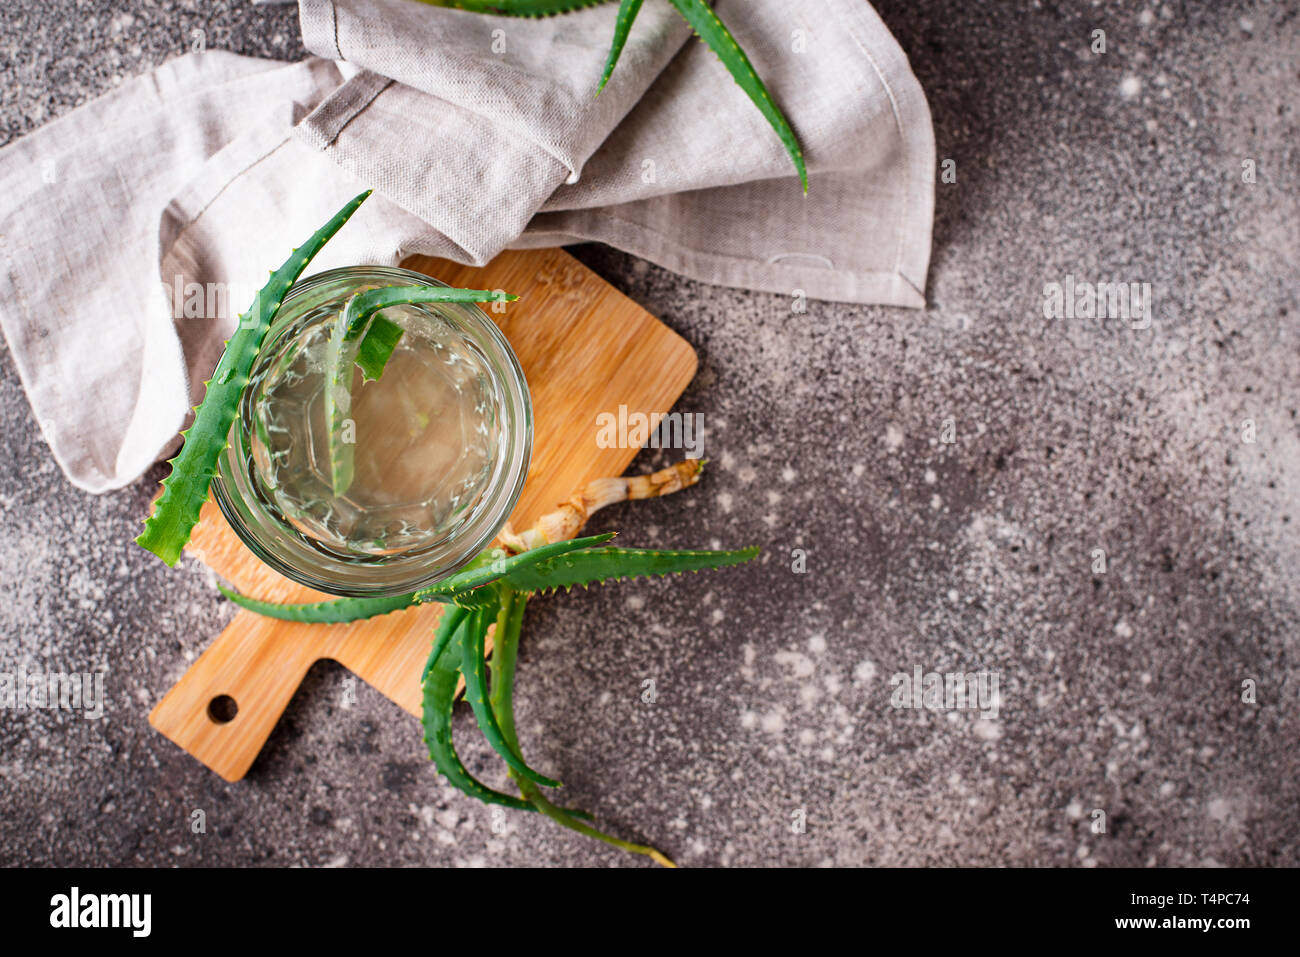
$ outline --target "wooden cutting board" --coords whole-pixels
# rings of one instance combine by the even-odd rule
[[[487,310],[513,346],[529,383],[535,418],[533,457],[525,486],[511,520],[521,531],[593,478],[623,474],[638,450],[598,448],[595,416],[625,404],[630,411],[667,412],[694,375],[697,362],[693,349],[681,337],[562,250],[506,251],[486,267],[476,268],[419,256],[403,265],[457,287],[502,289],[522,297],[499,313]],[[427,605],[368,620],[336,625],[305,624],[269,619],[242,609],[149,715],[152,726],[228,781],[239,780],[247,772],[309,668],[319,659],[335,659],[416,717],[421,707],[420,675],[442,606]],[[210,498],[187,550],[243,593],[265,600],[302,603],[328,597],[288,580],[260,562],[239,540]]]

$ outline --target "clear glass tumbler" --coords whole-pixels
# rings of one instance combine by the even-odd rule
[[[532,439],[532,411],[528,387],[516,357],[498,327],[474,304],[394,305],[381,314],[403,330],[382,377],[365,382],[356,368],[347,406],[355,464],[351,485],[337,494],[331,483],[324,396],[329,384],[326,347],[334,319],[355,293],[384,286],[444,286],[437,280],[400,268],[359,266],[327,271],[298,282],[285,297],[255,363],[213,485],[216,501],[235,532],[260,559],[291,579],[318,590],[343,596],[393,595],[418,590],[452,574],[490,544],[516,504],[529,468]]]

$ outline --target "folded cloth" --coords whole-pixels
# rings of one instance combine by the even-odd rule
[[[303,37],[314,57],[289,65],[215,52],[182,56],[0,150],[0,321],[39,424],[60,466],[76,486],[98,493],[130,483],[170,448],[236,320],[267,273],[353,194],[373,186],[375,195],[312,264],[312,271],[361,262],[391,264],[417,252],[481,265],[504,249],[601,240],[704,282],[833,300],[923,307],[933,205],[934,148],[928,108],[904,55],[869,5],[858,0],[719,0],[715,5],[800,137],[811,175],[806,198],[779,139],[711,52],[696,40],[665,0],[647,0],[608,87],[594,96],[615,24],[613,4],[537,20],[489,16],[399,0],[299,0]]]

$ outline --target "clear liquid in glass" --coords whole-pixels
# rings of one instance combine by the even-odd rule
[[[341,496],[333,495],[324,401],[330,328],[339,307],[337,302],[309,311],[258,364],[253,373],[250,432],[253,474],[261,495],[293,528],[332,552],[357,555],[389,555],[444,541],[487,490],[501,437],[499,402],[483,355],[446,320],[432,310],[416,306],[391,306],[383,315],[405,330],[380,379],[363,383],[361,371],[354,366],[351,409],[354,464],[353,482]]]

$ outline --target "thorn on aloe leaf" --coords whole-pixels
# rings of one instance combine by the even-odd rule
[[[616,23],[611,49],[596,93],[598,97],[608,81],[623,50],[629,35],[633,23],[642,5],[643,0],[621,0]]]

